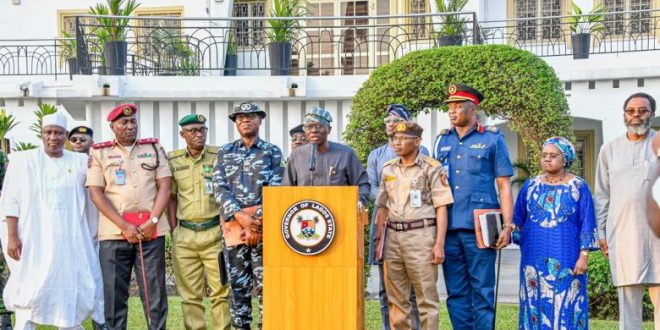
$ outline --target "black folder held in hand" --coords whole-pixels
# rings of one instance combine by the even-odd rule
[[[502,213],[500,209],[476,209],[474,212],[474,220],[475,232],[478,248],[495,248],[499,236],[502,230]]]

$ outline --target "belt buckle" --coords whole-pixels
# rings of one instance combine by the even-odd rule
[[[396,225],[396,230],[398,231],[402,231],[404,230],[404,226],[403,223],[399,222],[397,222]]]
[[[202,231],[203,229],[203,227],[201,223],[193,223],[194,229],[195,227],[194,231]]]

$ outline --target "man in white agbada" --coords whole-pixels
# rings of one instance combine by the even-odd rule
[[[44,147],[11,154],[0,205],[3,214],[6,218],[6,225],[0,225],[0,236],[10,271],[10,275],[4,291],[5,307],[15,312],[16,323],[14,329],[36,329],[37,324],[51,325],[64,329],[82,329],[81,323],[97,309],[103,301],[99,260],[90,235],[86,217],[87,194],[85,184],[88,156],[64,150],[66,118],[60,114],[43,116],[42,138]]]
[[[603,145],[599,155],[595,196],[595,204],[601,250],[609,259],[613,283],[617,288],[619,304],[619,319],[620,329],[642,329],[642,302],[644,285],[648,285],[650,297],[654,307],[654,321],[656,330],[660,328],[660,239],[653,234],[648,224],[648,202],[647,193],[655,178],[657,159],[650,146],[654,133],[650,128],[650,124],[655,115],[656,102],[649,94],[637,93],[630,96],[624,103],[624,120],[627,130],[625,134]]]

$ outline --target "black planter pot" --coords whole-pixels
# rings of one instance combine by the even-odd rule
[[[438,46],[461,46],[463,43],[463,39],[462,35],[453,35],[449,36],[442,36],[438,37],[437,42],[438,42]]]
[[[78,65],[77,58],[68,58],[67,61],[68,68],[69,72],[71,75],[75,75],[79,74],[79,70]]]
[[[98,75],[107,75],[107,70],[106,66],[102,65],[97,67],[97,71]]]
[[[290,75],[291,71],[291,60],[292,48],[291,43],[287,42],[275,42],[269,44],[269,55],[271,71],[271,76],[286,76]]]
[[[573,34],[571,37],[573,56],[574,59],[585,59],[589,58],[590,49],[591,33],[579,33],[577,34]]]
[[[124,75],[127,61],[127,45],[126,41],[106,41],[104,51],[104,55],[106,66],[106,70],[108,75]]]
[[[227,76],[236,76],[237,63],[238,59],[236,54],[232,55],[226,55],[225,65],[224,70],[224,75]]]

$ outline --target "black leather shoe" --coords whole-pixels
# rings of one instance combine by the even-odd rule
[[[9,313],[3,313],[1,314],[0,315],[0,330],[12,330],[11,318],[11,314]]]
[[[94,330],[106,330],[108,329],[105,324],[106,323],[101,324],[96,322],[97,321],[92,321],[93,329]],[[3,328],[2,330],[4,330]]]

